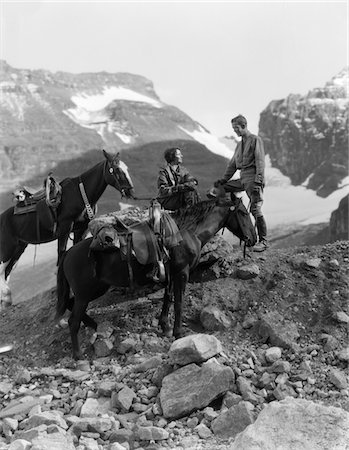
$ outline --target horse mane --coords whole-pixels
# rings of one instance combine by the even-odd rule
[[[209,200],[201,201],[189,207],[183,207],[176,211],[171,215],[177,224],[178,228],[182,230],[195,231],[196,227],[202,222],[213,209],[217,204],[215,199],[211,199]]]

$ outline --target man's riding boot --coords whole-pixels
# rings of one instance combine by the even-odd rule
[[[259,240],[259,242],[254,246],[253,251],[260,252],[261,252],[267,249],[267,247],[268,247],[266,238],[267,234],[267,228],[265,220],[263,216],[260,216],[256,218],[256,224]]]

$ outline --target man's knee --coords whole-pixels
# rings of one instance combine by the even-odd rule
[[[263,217],[263,214],[261,209],[262,207],[263,202],[261,201],[259,202],[255,202],[257,203],[252,202],[251,205],[251,213],[254,217],[256,219],[259,217]]]

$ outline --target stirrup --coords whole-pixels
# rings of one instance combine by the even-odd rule
[[[157,263],[157,267],[155,273],[152,278],[154,282],[159,283],[161,283],[165,281],[166,277],[165,271],[165,267],[163,261],[158,261]]]

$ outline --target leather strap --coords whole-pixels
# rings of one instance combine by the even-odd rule
[[[79,188],[84,202],[88,217],[89,220],[92,220],[94,217],[94,213],[92,208],[88,200],[82,181],[79,184]]]

